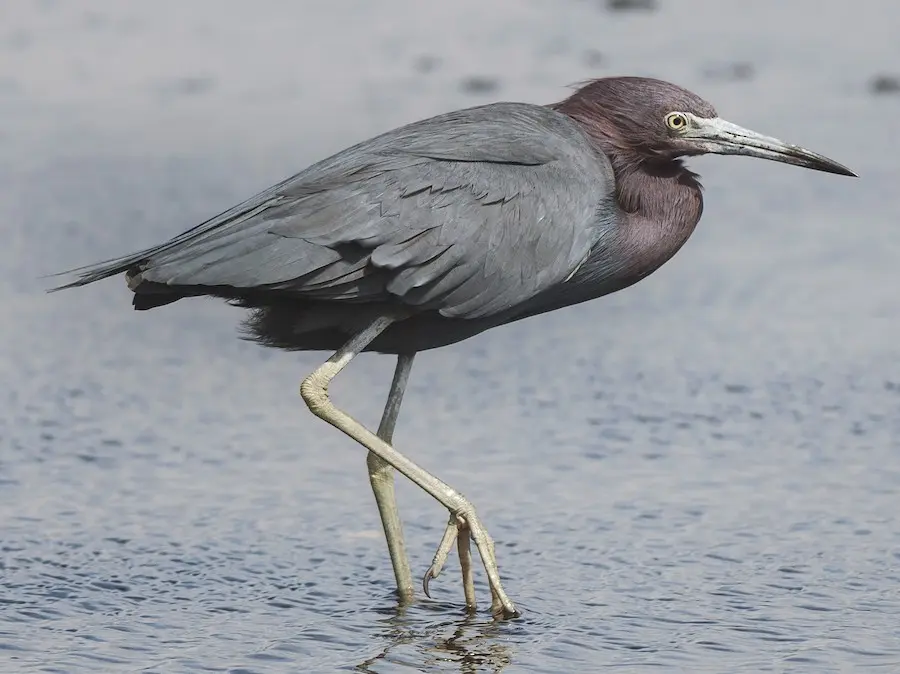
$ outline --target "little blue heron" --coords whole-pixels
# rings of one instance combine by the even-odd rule
[[[215,296],[252,310],[244,325],[247,337],[267,346],[290,350],[327,350],[335,353],[301,383],[301,395],[311,411],[367,448],[369,476],[381,517],[401,600],[410,599],[413,587],[394,495],[393,468],[399,471],[447,508],[451,517],[423,585],[438,574],[455,542],[459,551],[466,605],[475,608],[470,539],[474,540],[488,577],[494,615],[515,616],[518,612],[501,585],[492,541],[468,499],[391,447],[393,432],[415,353],[465,340],[490,328],[606,295],[630,286],[655,271],[683,246],[701,217],[702,199],[698,176],[687,169],[679,158],[707,153],[747,155],[851,177],[854,172],[817,153],[753,132],[719,118],[712,105],[684,88],[651,78],[615,77],[592,80],[559,103],[548,105],[502,102],[447,113],[398,128],[339,152],[159,246],[72,271],[76,279],[54,290],[84,285],[124,272],[136,310],[151,309],[189,296]],[[396,367],[378,433],[373,433],[330,402],[328,383],[363,350],[397,355]]]

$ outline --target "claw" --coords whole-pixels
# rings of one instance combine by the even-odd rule
[[[430,599],[432,598],[429,589],[430,580],[435,577],[432,566],[424,573],[422,585],[425,596]]]
[[[451,515],[446,528],[434,557],[431,565],[426,572],[423,578],[423,590],[427,598],[431,598],[429,591],[430,580],[437,577],[440,573],[446,561],[456,539],[458,535],[459,525],[456,516]]]

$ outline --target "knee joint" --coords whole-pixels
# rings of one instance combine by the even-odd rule
[[[317,370],[309,375],[302,381],[300,389],[301,396],[309,408],[314,414],[318,414],[325,407],[329,404],[329,401],[327,388],[328,380],[323,378]]]

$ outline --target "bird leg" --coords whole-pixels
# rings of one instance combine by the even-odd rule
[[[472,611],[476,607],[470,543],[470,533],[464,519],[460,516],[451,514],[450,519],[444,533],[431,565],[426,572],[423,579],[423,589],[426,596],[431,597],[429,588],[431,580],[435,578],[440,574],[455,541],[457,544],[460,561],[466,605]],[[497,609],[496,603],[492,600],[492,613]],[[492,589],[492,597],[496,599],[496,595]]]
[[[412,578],[402,530],[402,524],[396,502],[392,467],[370,451],[367,458],[369,477],[383,526],[399,595],[401,602],[409,602],[413,596]],[[466,607],[473,610],[476,606],[469,533],[463,520],[451,515],[447,529],[431,566],[425,576],[422,587],[429,598],[429,581],[440,573],[454,541],[458,544]],[[398,355],[391,386],[377,434],[385,442],[390,444],[415,354]]]
[[[301,383],[301,394],[311,412],[358,442],[412,481],[438,501],[454,515],[464,520],[480,554],[492,592],[496,595],[491,607],[495,614],[510,618],[519,614],[502,587],[494,555],[493,542],[477,516],[473,505],[464,497],[448,485],[420,467],[333,404],[328,395],[328,386],[334,377],[359,353],[390,325],[396,319],[391,316],[382,316],[358,333]]]
[[[404,542],[402,527],[395,496],[393,467],[370,451],[367,456],[367,463],[369,478],[382,523],[394,573],[400,601],[404,603],[413,599],[412,576]],[[398,356],[391,386],[377,434],[385,442],[390,444],[415,354],[403,354]]]
[[[460,562],[466,607],[470,610],[475,610],[476,606],[472,560],[470,545],[470,534],[468,527],[463,519],[457,518],[459,525],[459,531],[457,539],[457,545]],[[492,612],[497,609],[496,603],[492,600]],[[492,599],[496,597],[496,593],[492,590]]]

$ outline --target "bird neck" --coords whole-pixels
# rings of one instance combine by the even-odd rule
[[[701,216],[703,208],[702,190],[697,174],[690,172],[679,159],[660,159],[651,161],[641,156],[632,148],[627,147],[616,134],[604,133],[602,127],[587,127],[589,136],[595,148],[609,159],[615,176],[616,200],[622,214],[621,245],[632,254],[635,265],[642,268],[641,278],[655,270],[674,255],[692,234]]]
[[[597,296],[622,289],[646,277],[665,263],[680,249],[694,231],[703,209],[701,188],[697,175],[690,171],[678,160],[658,157],[651,159],[622,134],[621,123],[612,116],[604,114],[593,104],[576,95],[552,107],[568,115],[579,124],[596,151],[610,162],[615,176],[616,200],[620,210],[616,238],[594,249],[586,262],[570,280],[576,285],[584,285],[586,295]]]
[[[630,260],[626,283],[634,283],[652,273],[677,253],[693,232],[701,216],[703,205],[701,188],[696,175],[690,171],[677,159],[656,163],[620,162],[613,162],[616,179],[616,198],[622,213],[619,246],[626,259]]]
[[[656,162],[641,162],[628,158],[618,159],[612,161],[616,182],[616,201],[628,220],[641,220],[651,224],[662,233],[673,235],[683,234],[686,240],[701,217],[703,206],[701,187],[697,175],[689,170],[678,159]]]
[[[703,204],[700,184],[697,175],[687,169],[680,160],[661,157],[644,152],[629,139],[623,130],[623,122],[577,92],[573,96],[551,107],[575,120],[587,136],[595,150],[610,160],[615,176],[616,198],[626,220],[655,226],[657,231],[683,243],[692,232],[700,218]]]

